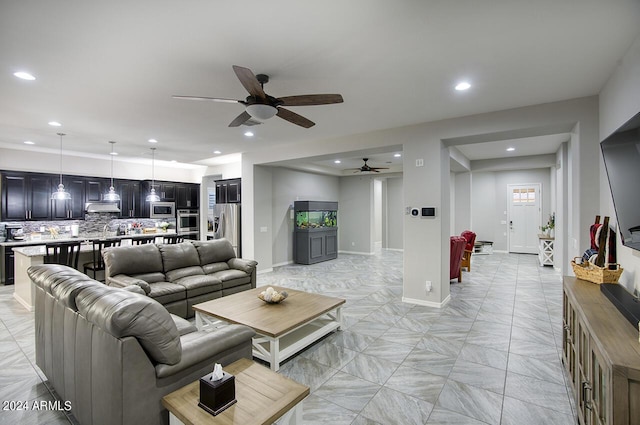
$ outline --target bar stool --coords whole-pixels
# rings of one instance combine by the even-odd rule
[[[166,244],[175,244],[180,243],[184,241],[184,237],[182,235],[174,234],[171,234],[163,236],[163,243]]]
[[[71,242],[64,242],[50,243],[45,245],[46,253],[43,260],[45,264],[59,264],[68,266],[77,269],[78,266],[79,254],[81,243],[80,241],[75,241]]]
[[[96,279],[96,275],[98,271],[104,271],[105,267],[102,255],[102,249],[115,246],[120,246],[120,240],[93,240],[92,243],[93,243],[92,262],[86,263],[83,264],[85,274],[88,274],[88,270],[91,270],[93,273],[93,279]]]
[[[142,236],[144,237],[140,237],[132,238],[132,245],[139,245],[153,243],[155,242],[155,236]]]

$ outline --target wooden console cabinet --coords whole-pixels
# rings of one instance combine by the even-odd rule
[[[563,361],[572,381],[579,423],[583,425],[619,425],[640,424],[640,350],[639,333],[605,296],[598,285],[572,277],[563,277]]]

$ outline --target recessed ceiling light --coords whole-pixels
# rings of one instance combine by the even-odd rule
[[[151,143],[158,143],[158,142],[157,140],[152,138],[153,139],[148,139],[148,142]]]
[[[173,163],[177,163],[177,160],[172,160],[169,162]]]
[[[455,86],[455,90],[462,91],[467,90],[472,86],[467,82],[460,82]]]
[[[250,131],[248,131],[243,134],[247,137],[253,137],[254,135],[254,133]]]
[[[342,162],[339,160],[335,160],[334,162],[335,164],[339,164]]]
[[[515,148],[514,147],[510,147],[505,150],[509,152],[515,151]]]
[[[13,75],[18,78],[31,81],[36,79],[33,75],[27,72],[21,71],[17,72],[16,71]]]
[[[30,145],[34,145],[35,143],[32,141],[24,141],[24,144]]]
[[[62,126],[62,124],[56,121],[51,121],[47,123],[51,126],[58,127]]]
[[[221,154],[221,151],[217,150],[212,153],[216,154]]]
[[[394,157],[398,158],[402,156],[400,153],[396,153],[395,155],[394,153]]]

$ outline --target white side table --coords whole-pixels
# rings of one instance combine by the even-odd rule
[[[549,265],[553,266],[554,262],[554,237],[549,236],[541,234],[538,235],[539,241],[539,251],[538,255],[539,259],[539,262],[541,266]]]

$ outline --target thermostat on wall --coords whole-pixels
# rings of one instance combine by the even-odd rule
[[[422,207],[421,209],[421,213],[422,217],[435,217],[436,214],[435,207]]]

